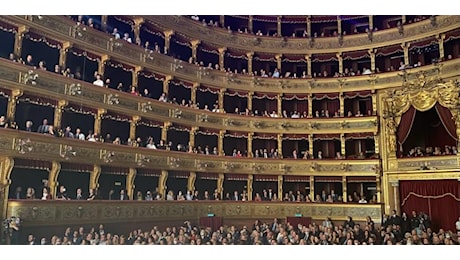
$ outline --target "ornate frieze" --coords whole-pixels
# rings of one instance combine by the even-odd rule
[[[196,221],[210,213],[228,220],[242,218],[267,219],[290,217],[298,214],[320,220],[330,216],[334,220],[344,220],[346,216],[353,216],[353,220],[364,221],[368,215],[378,224],[382,213],[382,206],[378,204],[330,204],[308,203],[281,203],[243,202],[203,202],[196,203],[175,201],[171,202],[135,201],[112,202],[100,201],[29,201],[9,201],[7,215],[20,217],[23,221],[23,227],[32,227],[52,225],[73,225],[89,221],[96,223],[115,223],[125,221],[136,222],[171,219],[169,220]]]

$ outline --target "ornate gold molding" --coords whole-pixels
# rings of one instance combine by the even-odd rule
[[[379,160],[295,160],[248,158],[235,158],[227,156],[211,156],[159,150],[155,150],[126,146],[116,146],[109,144],[88,142],[66,138],[57,138],[39,134],[6,129],[0,129],[0,156],[9,156],[15,158],[33,158],[37,160],[52,161],[57,165],[62,162],[71,163],[80,163],[98,165],[91,175],[91,182],[93,188],[100,174],[99,166],[105,165],[114,167],[133,168],[143,168],[192,172],[232,173],[243,174],[301,175],[318,176],[377,176],[381,173],[375,169],[380,166]],[[18,152],[17,144],[18,140],[27,140],[34,145],[32,149],[24,153]],[[62,146],[72,147],[73,156],[62,157]],[[145,158],[140,166],[138,158]]]
[[[400,28],[396,28],[381,30],[367,34],[347,35],[337,39],[336,37],[300,38],[290,38],[284,37],[281,41],[279,37],[261,37],[249,34],[229,33],[226,29],[215,28],[208,26],[204,26],[199,22],[194,22],[189,18],[181,16],[165,15],[161,16],[144,16],[145,19],[161,28],[165,28],[172,29],[189,39],[200,39],[202,42],[211,43],[216,46],[225,46],[245,52],[251,51],[276,54],[280,53],[287,54],[324,53],[348,52],[382,47],[403,42],[408,42],[434,35],[457,28],[460,21],[460,16],[436,16],[437,25],[434,27],[429,19],[420,22],[404,25],[402,36]]]
[[[33,227],[59,225],[74,225],[84,223],[103,223],[136,222],[162,220],[181,220],[198,221],[200,217],[205,217],[210,212],[227,220],[236,219],[268,219],[289,217],[299,213],[304,216],[319,220],[330,217],[334,220],[340,221],[345,220],[346,216],[352,216],[355,221],[364,221],[368,215],[378,224],[382,214],[382,204],[330,204],[308,203],[282,203],[274,202],[270,203],[258,202],[209,202],[201,201],[197,203],[175,201],[171,202],[163,201],[158,202],[152,201],[86,201],[82,202],[74,201],[24,201],[8,201],[8,216],[17,216],[22,219],[24,228]]]
[[[75,86],[75,80],[44,72],[38,72],[40,79],[36,86],[30,86],[18,83],[14,78],[26,67],[13,63],[0,63],[0,75],[6,76],[0,79],[3,88],[37,96],[41,96],[71,104],[79,104],[101,111],[96,119],[94,129],[95,133],[100,133],[100,116],[108,111],[121,114],[158,121],[168,121],[182,125],[197,126],[218,129],[253,132],[305,134],[306,130],[309,134],[354,133],[364,132],[373,133],[378,131],[377,116],[365,117],[337,118],[286,119],[274,120],[272,118],[239,116],[229,113],[217,113],[178,106],[167,103],[135,96],[125,93],[98,87],[84,82],[78,83],[78,96],[76,90],[70,91],[70,86]]]
[[[325,93],[369,90],[369,76],[360,76],[352,77],[347,80],[347,85],[340,89],[340,83],[335,79],[320,79],[309,81],[301,79],[286,79],[282,85],[278,80],[235,75],[230,82],[226,73],[218,71],[210,71],[208,76],[202,77],[198,67],[194,65],[182,62],[177,70],[177,61],[171,57],[153,52],[148,52],[134,45],[127,45],[122,48],[110,49],[111,36],[89,28],[85,32],[84,36],[78,37],[69,34],[69,30],[75,26],[74,22],[70,21],[66,18],[53,16],[44,16],[40,19],[27,20],[20,16],[2,16],[0,20],[15,24],[27,24],[37,33],[42,34],[54,39],[73,42],[77,39],[81,48],[104,57],[109,53],[114,59],[134,67],[138,66],[166,76],[171,75],[176,78],[186,81],[210,86],[256,92],[285,93],[306,93]],[[379,89],[399,85],[400,81],[397,72],[379,73],[379,84],[375,87]],[[460,20],[459,16],[445,16],[447,21],[452,22],[453,17]],[[327,52],[329,53],[344,52],[344,49],[335,49]],[[436,30],[447,31],[448,27],[438,26]],[[411,70],[424,70],[432,66],[425,66]],[[420,39],[425,37],[415,33],[414,39]],[[367,46],[357,48],[364,50],[375,48]],[[400,44],[402,39],[398,36],[395,44]],[[442,32],[432,32],[433,36]],[[327,37],[316,40],[329,40]],[[381,33],[385,31],[379,31],[374,36]],[[389,43],[382,43],[383,47]],[[409,27],[416,25],[412,23]],[[457,28],[458,23],[454,23]]]

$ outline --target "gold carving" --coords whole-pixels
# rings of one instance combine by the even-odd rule
[[[29,70],[28,72],[24,73],[20,73],[20,82],[23,84],[27,85],[29,84],[34,86],[37,84],[36,80],[37,80],[39,76],[38,75],[34,70]]]

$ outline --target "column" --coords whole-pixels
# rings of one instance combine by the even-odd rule
[[[253,132],[249,132],[248,135],[247,143],[248,157],[253,157],[253,151],[252,147],[253,137],[254,133]]]
[[[336,56],[338,59],[339,67],[339,71],[338,71],[341,76],[343,73],[343,57],[341,52],[337,53],[336,52]]]
[[[278,94],[277,97],[277,114],[280,118],[282,115],[282,94]]]
[[[373,15],[369,15],[368,18],[369,22],[368,20],[369,25],[369,29],[371,32],[374,28],[373,17]],[[380,28],[383,29],[385,28]]]
[[[376,58],[375,54],[375,50],[373,49],[369,49],[368,52],[370,56],[371,62],[371,68],[370,68],[373,73],[377,72],[376,71],[376,63],[375,58]]]
[[[193,83],[193,85],[191,89],[191,95],[190,99],[192,103],[192,104],[196,104],[196,93],[197,89],[200,85],[200,83]]]
[[[103,55],[102,55],[100,60],[98,64],[98,74],[103,75],[104,75],[106,62],[111,58],[107,55],[105,54]]]
[[[108,32],[107,29],[107,25],[108,15],[102,15],[101,18],[101,30],[104,32],[112,33],[110,32]]]
[[[10,157],[3,157],[0,161],[0,215],[1,213],[0,218],[1,220],[6,219],[7,213],[7,209],[9,190],[11,182],[10,176],[14,166],[14,159]],[[1,225],[0,228],[0,239],[4,239],[4,234],[5,236],[3,225]]]
[[[89,189],[93,189],[96,193],[99,187],[99,178],[101,174],[101,167],[98,165],[93,165],[93,169],[90,173],[89,185]]]
[[[56,107],[55,106],[54,117],[54,126],[55,130],[61,129],[61,125],[62,119],[63,108],[68,105],[68,102],[65,100],[59,100]]]
[[[167,187],[166,185],[168,177],[168,171],[166,170],[162,170],[159,178],[158,187],[158,192],[161,196],[162,200],[165,200],[166,191]]]
[[[197,126],[193,126],[192,128],[191,126],[191,129],[189,133],[189,144],[191,147],[195,147],[195,140],[196,132],[198,129],[198,127]]]
[[[138,40],[136,39],[140,39],[140,28],[141,26],[144,22],[144,18],[142,17],[137,17],[133,19],[134,24],[132,25],[132,29],[134,33],[134,43]]]
[[[52,161],[52,163],[51,168],[49,172],[48,179],[49,191],[51,198],[55,199],[56,198],[57,188],[59,186],[58,179],[59,174],[61,169],[61,165],[60,162],[54,161]]]
[[[376,176],[376,191],[377,203],[381,203],[381,178],[380,176]]]
[[[193,193],[195,190],[196,173],[194,172],[190,172],[187,182],[187,191],[189,191]]]
[[[346,202],[348,201],[347,198],[348,197],[347,192],[347,178],[346,176],[342,176],[342,192],[343,190],[342,197],[342,202]]]
[[[225,70],[225,53],[227,49],[226,47],[221,47],[223,48],[218,48],[219,56],[219,68],[224,68]]]
[[[313,116],[312,99],[312,95],[310,92],[307,97],[308,98],[307,102],[309,103],[307,103],[308,109],[308,117],[312,118]]]
[[[219,19],[220,17],[220,25],[225,28],[225,16],[224,15],[220,15]]]
[[[380,138],[379,139],[379,135],[376,131],[376,133],[374,133],[374,137],[375,149],[375,153],[377,156],[380,152],[378,151],[380,150],[379,146],[379,142]]]
[[[15,35],[14,48],[13,53],[17,56],[15,57],[20,58],[22,54],[22,47],[24,36],[24,34],[28,32],[29,30],[29,28],[25,26],[19,26]]]
[[[174,31],[172,30],[166,30],[168,31],[164,31],[165,41],[164,50],[165,54],[168,53],[169,53],[170,47],[170,42],[171,38],[174,33]]]
[[[218,148],[217,146],[218,151],[218,155],[220,156],[224,156],[224,149],[223,144],[225,132],[225,130],[219,130],[218,143]]]
[[[136,116],[132,116],[132,119],[130,123],[130,128],[129,137],[131,140],[135,140],[136,138],[136,131],[137,125],[141,118],[140,117],[135,115]]]
[[[343,133],[340,134],[341,150],[341,154],[344,156],[346,156],[346,145],[345,134]]]
[[[221,88],[219,92],[218,100],[219,110],[220,112],[225,113],[224,104],[224,95],[226,91],[226,88]]]
[[[161,131],[161,139],[165,141],[166,142],[167,142],[168,132],[169,127],[172,125],[171,122],[164,122],[164,124]]]
[[[246,55],[248,59],[248,69],[247,67],[248,71],[246,71],[250,74],[254,73],[253,72],[253,60],[254,52],[249,52],[247,53],[246,54]]]
[[[278,193],[277,199],[281,202],[284,196],[283,195],[283,177],[282,175],[278,175],[278,189],[277,193]]]
[[[14,122],[15,120],[15,115],[18,98],[23,95],[23,91],[18,89],[14,89],[8,99],[7,112],[7,120],[11,122]]]
[[[248,22],[248,32],[250,33],[254,33],[253,28],[253,16],[251,15],[249,15]]]
[[[339,104],[340,116],[344,117],[343,116],[345,115],[344,104],[344,96],[342,92],[340,92],[339,95]]]
[[[250,91],[248,92],[247,101],[247,108],[250,110],[248,111],[252,111],[252,101],[253,95],[254,93]]]
[[[137,87],[136,88],[139,92],[138,84],[139,74],[143,69],[144,68],[140,66],[136,66],[132,72],[132,82],[131,86]]]
[[[439,47],[439,57],[440,61],[444,60],[445,56],[444,51],[444,46],[445,34],[439,34],[441,35],[437,35],[436,37],[438,41]]]
[[[167,75],[164,80],[163,83],[163,94],[164,92],[167,96],[169,92],[169,83],[173,78],[173,76],[169,75]]]
[[[373,115],[377,115],[377,93],[376,95],[375,90],[370,91],[372,92],[372,97],[371,95],[372,103],[372,109]],[[372,84],[375,85],[375,84],[376,83]]]
[[[275,58],[277,63],[277,68],[280,72],[280,76],[281,76],[282,62],[281,57],[282,59],[282,54],[278,54],[274,56],[276,57]]]
[[[313,142],[314,142],[313,138],[313,134],[309,134],[308,137],[308,149],[310,156],[314,156]]]
[[[402,214],[401,213],[400,210],[400,206],[399,187],[399,181],[398,180],[390,182],[392,189],[393,197],[393,201],[390,201],[390,204],[391,210],[395,209],[398,215]]]
[[[337,16],[337,21],[338,29],[337,31],[338,35],[342,35],[342,20],[340,15]]]
[[[311,54],[307,54],[306,56],[305,54],[305,58],[307,62],[307,75],[308,77],[312,77],[312,67]]]
[[[248,176],[247,183],[247,187],[248,201],[252,201],[253,191],[253,174],[249,174]]]
[[[279,158],[283,158],[282,142],[283,140],[283,134],[279,133],[278,135],[277,133],[277,146],[279,157]]]
[[[134,183],[137,172],[138,171],[134,168],[129,168],[129,171],[127,176],[126,177],[126,192],[130,200],[134,200],[135,198],[134,199],[135,194],[134,193],[135,189],[135,185]]]
[[[96,115],[95,116],[94,126],[93,133],[101,133],[101,125],[103,117],[106,112],[106,110],[101,108],[99,108]]]
[[[310,200],[313,201],[315,200],[315,191],[314,187],[315,181],[314,182],[315,177],[314,176],[310,176],[310,193],[309,197],[310,195]]]
[[[197,60],[197,49],[198,45],[202,42],[199,40],[193,40],[189,43],[191,43],[192,54],[192,58],[193,62],[196,62]]]
[[[64,42],[62,43],[62,47],[59,51],[59,66],[63,69],[65,69],[67,67],[66,64],[66,60],[68,51],[72,46],[73,45],[69,42]]]
[[[277,33],[280,38],[282,35],[282,25],[281,20],[282,16],[277,16]]]
[[[217,190],[221,197],[222,198],[223,198],[224,186],[223,187],[225,177],[224,173],[219,173],[219,176],[217,182]]]
[[[402,43],[401,46],[403,48],[404,54],[404,61],[405,65],[408,65],[410,61],[409,58],[409,49],[410,43]]]
[[[307,29],[306,27],[308,37],[310,37],[312,35],[311,30],[311,15],[308,15],[306,19],[306,21]]]

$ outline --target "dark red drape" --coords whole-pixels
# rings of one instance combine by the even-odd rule
[[[397,132],[398,141],[400,146],[400,152],[402,149],[402,145],[406,140],[409,135],[411,129],[415,118],[416,110],[415,108],[411,106],[408,111],[407,111],[402,115],[400,124],[399,125]]]
[[[340,107],[340,101],[338,100],[330,100],[326,101],[326,107],[329,113],[330,117],[332,117],[333,116],[335,112],[339,111]]]
[[[439,103],[436,103],[435,108],[440,119],[444,127],[447,131],[450,136],[455,140],[459,140],[458,139],[456,132],[456,126],[454,120],[452,119],[452,115],[449,109],[440,105]]]
[[[423,212],[429,215],[432,223],[432,227],[436,230],[439,228],[455,231],[455,223],[458,219],[460,212],[460,182],[456,180],[431,180],[429,181],[400,181],[399,188],[400,194],[401,208],[402,212],[406,212],[410,216],[412,211]]]

